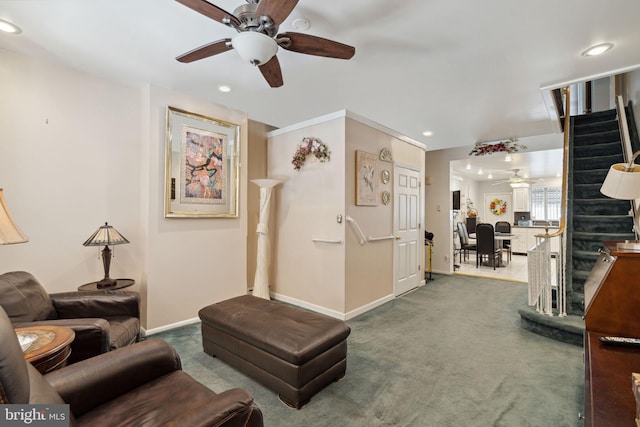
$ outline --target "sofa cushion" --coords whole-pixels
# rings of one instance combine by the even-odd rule
[[[13,323],[39,321],[56,317],[53,304],[48,294],[33,275],[27,272],[21,271],[10,272],[0,275],[0,303]]]

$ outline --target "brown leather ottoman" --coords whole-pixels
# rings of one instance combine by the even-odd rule
[[[346,371],[347,339],[351,328],[344,322],[321,314],[304,311],[281,303],[247,295],[243,295],[202,308],[199,313],[202,323],[203,348],[206,353],[219,358],[235,368],[277,392],[281,400],[298,409],[308,402],[313,395],[332,382],[343,377]]]

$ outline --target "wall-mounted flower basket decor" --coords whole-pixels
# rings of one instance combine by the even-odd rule
[[[319,139],[314,137],[305,137],[299,144],[291,162],[294,166],[294,170],[299,170],[306,161],[307,156],[312,155],[316,157],[321,162],[326,162],[330,160],[330,155],[331,153],[326,144]]]
[[[489,155],[495,153],[503,153],[507,154],[516,152],[527,149],[525,145],[517,144],[517,139],[513,138],[508,140],[492,144],[488,143],[483,143],[477,142],[474,147],[470,152],[469,155],[480,156]]]

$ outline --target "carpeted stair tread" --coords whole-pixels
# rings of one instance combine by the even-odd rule
[[[569,315],[564,317],[552,316],[537,312],[534,307],[524,306],[519,309],[518,313],[521,317],[521,325],[523,328],[547,337],[579,346],[583,346],[584,325],[584,321],[580,315]]]
[[[600,243],[605,240],[627,240],[634,233],[628,232],[623,232],[619,231],[615,232],[600,232],[596,233],[592,232],[578,232],[574,231],[573,236],[574,242],[575,240],[590,241],[596,241]]]
[[[579,147],[595,143],[614,142],[620,142],[620,134],[618,130],[610,131],[599,132],[591,134],[577,135],[574,136],[574,147]]]
[[[588,123],[599,122],[611,120],[617,120],[617,112],[614,110],[607,110],[605,111],[601,111],[588,114],[575,116],[573,117],[575,125],[579,126]]]
[[[582,184],[597,183],[602,184],[609,170],[609,166],[605,168],[595,169],[590,170],[574,171],[573,178],[574,184]]]
[[[619,131],[619,126],[617,120],[605,120],[597,122],[583,124],[574,126],[574,135],[581,135],[591,133],[596,133],[610,131]]]
[[[621,145],[619,141],[615,141],[613,142],[606,142],[596,143],[588,145],[582,146],[579,150],[575,150],[574,155],[574,159],[588,158],[618,154],[622,155],[622,150]]]
[[[572,252],[575,258],[588,258],[593,260],[594,261],[598,259],[599,253],[597,252],[589,251],[577,250]]]
[[[583,157],[574,159],[574,170],[590,170],[596,168],[600,169],[603,164],[609,166],[616,163],[623,163],[624,159],[622,153],[617,153],[615,154],[596,156]]]

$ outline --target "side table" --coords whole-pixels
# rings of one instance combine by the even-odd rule
[[[73,341],[75,337],[75,332],[69,328],[57,326],[35,326],[33,327],[16,328],[15,331],[18,336],[29,336],[36,339],[23,351],[25,359],[38,369],[43,374],[65,366],[69,357],[71,352],[70,345]]]
[[[125,288],[131,286],[135,284],[135,280],[131,279],[116,279],[115,285],[98,287],[98,282],[92,282],[79,286],[78,289],[80,291],[88,291],[109,290],[116,290]]]

